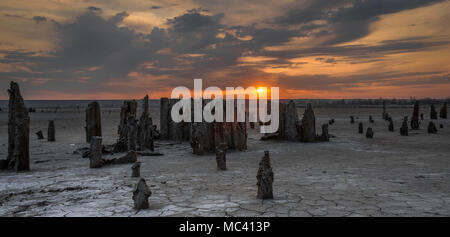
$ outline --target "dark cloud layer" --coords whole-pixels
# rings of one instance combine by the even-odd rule
[[[20,70],[9,72],[0,72],[0,76],[6,81],[26,78],[30,82],[42,80],[49,82],[34,85],[36,89],[78,92],[122,91],[128,87],[127,83],[137,79],[129,74],[133,72],[149,77],[148,84],[155,90],[191,84],[193,78],[204,78],[209,83],[217,83],[218,86],[250,84],[257,78],[265,78],[270,81],[282,83],[291,88],[314,89],[340,90],[344,87],[354,87],[361,84],[360,77],[335,78],[324,75],[294,76],[276,75],[263,73],[254,65],[243,65],[239,59],[244,56],[262,56],[274,58],[268,63],[276,64],[280,67],[291,66],[289,60],[300,57],[315,57],[318,61],[333,64],[338,61],[333,57],[344,57],[357,64],[362,59],[375,61],[385,55],[404,52],[414,52],[448,44],[448,41],[432,41],[426,38],[412,38],[384,41],[376,46],[358,45],[336,46],[337,43],[348,42],[368,35],[370,23],[377,21],[381,15],[429,5],[440,1],[436,0],[339,0],[335,1],[315,0],[301,6],[290,6],[284,15],[271,20],[264,27],[256,25],[229,27],[222,23],[224,16],[223,12],[214,14],[201,9],[192,9],[179,16],[167,20],[167,28],[155,28],[148,34],[142,34],[120,25],[129,16],[127,12],[121,12],[107,19],[101,16],[102,9],[92,6],[70,23],[56,25],[59,37],[56,50],[47,56],[37,56],[39,52],[1,51],[5,56],[0,62],[9,64],[24,63],[31,70]],[[306,37],[314,32],[316,37],[330,37],[326,42],[313,47],[294,50],[264,50],[268,46],[276,46],[289,42],[295,37]],[[400,78],[407,74],[392,73],[368,75],[364,78],[365,83],[380,83],[389,84],[389,78]],[[443,82],[448,83],[448,74],[444,79],[432,73],[429,83]],[[36,16],[32,19],[37,23],[46,22],[46,17]],[[112,86],[112,82],[122,83],[122,87]],[[316,23],[318,19],[327,23]],[[160,9],[156,5],[151,9]]]

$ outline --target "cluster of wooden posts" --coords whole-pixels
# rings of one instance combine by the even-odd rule
[[[102,144],[101,108],[98,102],[90,102],[86,109],[86,142],[91,144],[87,155],[90,159],[90,168],[97,168],[110,164],[116,164],[133,163],[132,170],[132,177],[140,177],[140,169],[141,165],[137,160],[137,151],[154,150],[154,139],[164,139],[180,141],[189,141],[194,154],[201,155],[215,152],[218,170],[226,170],[226,154],[228,150],[243,151],[247,149],[247,122],[173,122],[171,115],[171,111],[174,104],[179,101],[178,99],[160,98],[160,131],[153,125],[149,110],[148,96],[144,96],[141,116],[137,120],[137,102],[133,100],[125,100],[121,108],[117,142],[109,147]],[[25,105],[17,83],[11,82],[9,91],[8,138],[8,155],[6,160],[0,160],[0,168],[18,171],[29,170],[29,111]],[[307,105],[302,118],[298,118],[296,103],[292,100],[286,103],[279,103],[279,127],[277,132],[263,135],[261,140],[273,139],[306,142],[320,142],[329,141],[328,125],[335,124],[333,119],[322,125],[321,135],[316,134],[316,124],[315,115],[311,104]],[[269,152],[266,151],[260,163],[257,178],[258,192],[257,197],[262,199],[273,198],[272,184],[274,176],[270,162]],[[144,179],[140,178],[133,192],[133,199],[137,209],[148,208],[148,198],[151,192]],[[419,114],[419,102],[416,100],[410,125],[411,129],[419,129],[423,114]],[[382,118],[389,122],[388,131],[394,131],[393,121],[391,116],[386,112],[386,105],[383,101],[383,109]],[[54,121],[49,121],[48,132],[48,141],[55,141],[55,128]],[[103,159],[103,153],[128,152],[123,157],[111,159]],[[408,136],[408,117],[405,116],[399,133],[403,136]],[[447,102],[441,108],[439,116],[443,119],[447,119]],[[430,121],[428,127],[428,133],[434,133],[438,131],[434,123]],[[429,115],[432,120],[437,120],[437,113],[433,104]],[[366,138],[373,138],[374,132],[372,128],[368,127],[366,133]],[[363,133],[363,124],[361,121],[358,126],[359,133]],[[44,139],[42,131],[36,133],[39,139]],[[355,118],[350,115],[350,122],[355,124]],[[375,123],[371,115],[368,122]],[[226,115],[226,107],[224,107],[224,119]],[[250,127],[254,128],[254,123],[250,123]]]
[[[419,101],[415,101],[413,108],[413,111],[411,119],[408,126],[408,116],[403,116],[402,124],[399,131],[401,136],[409,136],[409,129],[414,130],[419,130],[421,122],[424,120],[424,114],[420,112],[420,106]],[[390,132],[394,132],[394,125],[392,117],[386,111],[386,104],[383,100],[383,107],[382,118],[389,122],[388,129]],[[429,121],[427,129],[427,133],[434,134],[438,132],[437,126],[435,125],[433,121]],[[439,117],[442,119],[447,119],[447,103],[445,102],[440,110]],[[438,120],[437,112],[433,103],[430,107],[430,120]],[[374,134],[372,127],[368,127],[366,133],[366,138],[373,138]],[[361,121],[358,125],[358,133],[363,134],[363,124]],[[350,116],[350,123],[352,124],[356,122],[354,116]],[[374,123],[372,116],[369,116],[369,122]],[[440,128],[443,129],[443,124],[440,124]]]

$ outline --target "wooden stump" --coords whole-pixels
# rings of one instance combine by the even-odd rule
[[[209,143],[208,139],[206,123],[202,122],[195,122],[191,124],[191,146],[193,149],[193,153],[197,155],[204,155],[206,151],[207,152],[211,151],[209,148]]]
[[[51,142],[55,141],[55,128],[54,121],[52,120],[50,120],[48,126],[48,131],[47,140]]]
[[[154,151],[153,134],[153,128],[152,119],[149,114],[148,97],[148,95],[146,95],[143,100],[143,104],[141,118],[140,116],[138,127],[138,140],[139,150],[150,149],[148,150]]]
[[[221,143],[216,149],[216,158],[217,166],[218,170],[226,170],[226,158],[227,144],[225,143]]]
[[[37,138],[40,140],[44,139],[43,133],[40,129],[40,131],[36,132]]]
[[[128,137],[129,129],[128,131],[129,127],[128,119],[132,116],[134,121],[136,118],[137,102],[134,100],[128,100],[123,102],[123,104],[121,108],[120,116],[120,120],[119,124],[118,129],[119,138],[116,144],[114,144],[114,152],[124,152],[128,150],[128,143],[129,135]]]
[[[437,119],[437,112],[434,105],[431,105],[430,112],[430,119],[435,120]]]
[[[133,115],[129,115],[128,120],[127,118],[128,132],[128,151],[136,151],[137,133],[138,133],[137,128],[137,126],[135,118]]]
[[[136,185],[133,191],[133,195],[134,207],[136,210],[147,209],[149,208],[149,204],[148,199],[151,195],[152,193],[146,182],[144,178],[141,178]]]
[[[86,142],[89,143],[92,136],[102,136],[101,119],[101,111],[100,106],[98,102],[94,101],[94,102],[89,103],[87,108],[86,109],[86,115],[85,120],[86,124],[85,128],[86,134]]]
[[[370,127],[368,127],[366,133],[366,138],[373,138],[374,134],[373,129]]]
[[[364,123],[360,122],[358,128],[358,130],[359,134],[363,134],[364,133],[363,124]]]
[[[288,104],[287,104],[285,108],[284,123],[284,138],[287,140],[293,141],[298,140],[299,137],[297,131],[297,123],[299,119],[297,114],[297,110],[295,102],[291,99]]]
[[[419,122],[419,101],[417,101],[414,103],[413,116],[412,114],[411,125],[411,129],[414,130],[418,130],[420,125]]]
[[[257,188],[258,186],[257,198],[262,199],[273,199],[273,188],[274,174],[272,170],[270,162],[269,151],[264,151],[265,154],[259,164],[259,169],[256,177],[257,179]]]
[[[329,136],[330,138],[328,131],[328,124],[323,124],[322,127],[322,133],[320,137],[320,141],[329,141]]]
[[[30,120],[28,110],[25,105],[19,89],[19,85],[14,82],[10,82],[10,88],[8,91],[9,95],[8,114],[8,152],[7,159],[1,162],[0,169],[14,169],[16,172],[28,170],[30,169],[29,160],[29,124]]]
[[[392,120],[393,119],[389,120],[389,124],[388,129],[390,132],[394,132],[394,125]]]
[[[93,136],[90,140],[91,141],[90,146],[90,150],[89,155],[90,163],[89,167],[92,168],[99,168],[103,165],[102,158],[102,137],[97,136]]]
[[[304,142],[314,142],[316,139],[315,117],[311,104],[308,104],[303,115],[303,117],[301,123],[301,141]]]
[[[136,162],[132,165],[131,170],[132,168],[132,177],[140,177],[140,172],[141,162]]]
[[[406,117],[404,117],[401,128],[400,129],[400,135],[403,136],[408,136],[408,126],[407,122],[408,118]]]
[[[427,127],[428,133],[433,134],[437,133],[438,131],[435,125],[431,120],[428,125],[428,129]]]
[[[447,103],[446,101],[442,107],[441,106],[440,114],[440,118],[445,119],[447,119]]]
[[[244,122],[236,122],[234,123],[233,124],[233,140],[234,146],[233,148],[240,151],[243,151],[247,149],[247,138],[246,123]]]

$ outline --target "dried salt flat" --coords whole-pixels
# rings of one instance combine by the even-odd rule
[[[145,178],[152,192],[149,209],[136,212],[133,207],[132,191],[137,179],[131,177],[131,164],[106,166],[100,169],[88,169],[89,160],[72,153],[73,149],[86,146],[84,128],[84,114],[73,111],[52,113],[56,128],[56,141],[51,143],[30,137],[31,171],[22,173],[0,172],[0,216],[249,216],[442,216],[450,216],[450,161],[442,155],[450,153],[448,144],[450,133],[446,128],[450,125],[449,120],[441,120],[445,127],[436,134],[426,134],[425,127],[407,137],[401,137],[398,132],[390,133],[387,128],[388,124],[374,116],[375,121],[372,125],[376,138],[369,140],[357,133],[357,127],[348,122],[349,113],[361,118],[380,113],[378,109],[331,109],[321,108],[316,110],[317,125],[334,117],[337,122],[329,127],[330,133],[336,136],[328,143],[314,143],[306,144],[293,142],[259,141],[260,134],[255,130],[249,130],[248,151],[227,153],[227,171],[217,172],[214,154],[199,156],[193,155],[188,142],[178,143],[174,149],[170,141],[156,141],[155,148],[165,156],[137,157],[141,164],[141,176]],[[259,162],[265,150],[270,150],[271,162],[274,173],[273,200],[261,200],[256,198],[256,176]],[[116,142],[119,119],[118,109],[102,115],[102,131],[105,145]],[[47,113],[31,113],[30,132],[46,129],[49,117]],[[411,111],[403,109],[389,109],[398,130],[403,115],[410,115]],[[0,133],[6,135],[7,127],[5,113],[0,113]],[[150,112],[155,124],[159,124],[159,109],[150,107]],[[7,144],[7,137],[0,137],[0,144]],[[0,146],[0,153],[6,154],[7,146]],[[43,163],[33,163],[40,160],[51,160]]]

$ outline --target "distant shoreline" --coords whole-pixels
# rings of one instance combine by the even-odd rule
[[[387,106],[393,108],[410,108],[416,99],[293,99],[296,103],[297,107],[303,107],[310,103],[317,108],[381,108],[384,100]],[[98,101],[103,108],[120,108],[124,100],[25,100],[26,107],[40,109],[47,108],[51,108],[55,109],[60,108],[65,108],[84,109],[92,101]],[[419,99],[421,106],[429,106],[433,104],[439,108],[445,102],[449,103],[450,99]],[[149,103],[151,107],[159,107],[159,99],[149,99]],[[8,100],[0,100],[0,108],[5,111],[8,107]],[[287,101],[290,99],[281,99],[281,101]],[[141,99],[136,99],[139,104]]]

